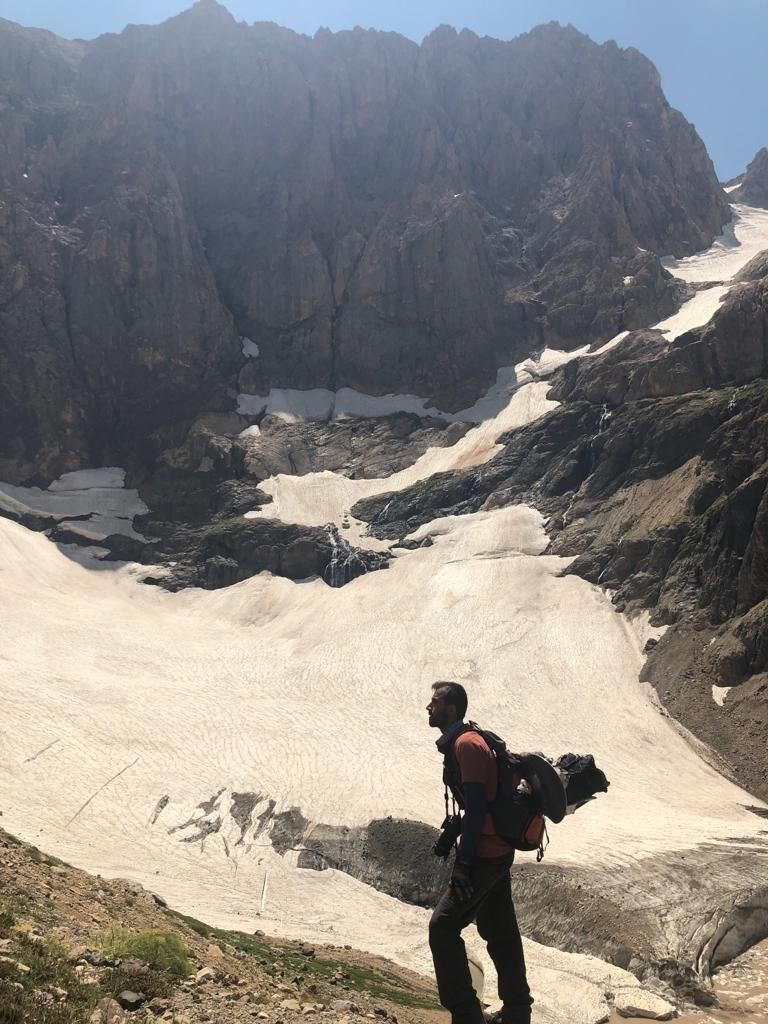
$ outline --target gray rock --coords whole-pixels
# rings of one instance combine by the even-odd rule
[[[125,990],[118,994],[117,999],[119,1006],[128,1011],[134,1011],[140,1008],[147,1000],[147,996],[142,992],[134,992],[130,990]]]
[[[739,186],[729,194],[730,201],[750,205],[768,208],[768,148],[762,147],[748,166]]]
[[[121,1007],[120,1003],[114,999],[108,998],[104,998],[98,1003],[97,1008],[91,1016],[90,1024],[127,1024],[131,1020],[130,1013]]]
[[[669,1020],[677,1016],[676,1007],[659,996],[639,988],[621,990],[616,993],[614,1005],[617,1012],[621,1017],[644,1018],[656,1020]]]
[[[281,1009],[286,1010],[301,1011],[301,1003],[296,999],[289,998],[281,1001],[279,1005]]]
[[[195,984],[202,984],[216,981],[219,976],[219,971],[211,967],[207,966],[200,969],[195,976]]]
[[[342,586],[367,572],[386,568],[389,560],[387,554],[353,547],[343,540],[335,526],[307,527],[270,519],[248,519],[238,516],[217,521],[199,529],[179,529],[173,539],[165,546],[164,557],[174,563],[166,576],[148,578],[146,582],[156,583],[168,589],[177,590],[190,585],[214,589],[235,583],[265,570],[297,581],[319,575],[330,587]]]

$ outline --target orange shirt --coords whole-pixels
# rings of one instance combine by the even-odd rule
[[[454,750],[460,771],[462,783],[481,783],[485,786],[486,798],[489,803],[495,798],[497,786],[497,768],[495,758],[491,750],[479,734],[470,731],[461,734],[454,743]],[[488,812],[485,816],[482,832],[478,840],[474,856],[481,858],[491,858],[505,855],[513,851],[514,847],[498,836],[493,824],[492,815]]]

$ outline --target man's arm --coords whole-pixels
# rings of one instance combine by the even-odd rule
[[[458,845],[450,883],[459,899],[464,900],[469,899],[473,893],[470,867],[478,840],[481,834],[486,810],[485,784],[470,781],[462,786],[465,806],[462,830]]]
[[[490,770],[496,770],[493,755],[486,743],[470,732],[459,737],[454,748],[459,768],[465,810],[461,837],[457,849],[451,884],[460,899],[467,899],[473,894],[470,866],[475,856],[477,844],[482,832],[487,809],[486,780]]]
[[[465,805],[462,830],[457,849],[456,858],[457,863],[468,865],[474,857],[477,843],[482,832],[487,806],[486,793],[484,784],[480,782],[466,782],[462,787]]]

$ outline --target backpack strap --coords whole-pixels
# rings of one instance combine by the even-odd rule
[[[453,813],[456,813],[456,804],[464,811],[465,803],[461,781],[460,770],[455,752],[455,743],[458,738],[468,732],[473,732],[479,735],[492,753],[498,764],[499,753],[506,752],[506,743],[494,733],[484,730],[475,721],[468,721],[447,741],[438,740],[436,746],[443,755],[443,780],[445,787],[446,817],[448,813],[449,793],[453,802]]]
[[[538,864],[543,860],[546,848],[547,848],[550,842],[545,821],[542,837],[536,855],[536,860]]]
[[[453,813],[456,814],[457,804],[463,811],[465,804],[461,782],[461,775],[455,752],[455,741],[464,733],[479,730],[474,722],[465,723],[448,741],[438,740],[436,744],[438,751],[443,754],[443,780],[445,788],[446,817],[449,813],[449,797],[453,804]]]

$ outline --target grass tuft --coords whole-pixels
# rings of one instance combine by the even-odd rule
[[[15,925],[16,919],[12,909],[6,902],[0,902],[0,935],[4,936],[4,934]]]
[[[173,977],[180,978],[187,977],[191,971],[188,956],[188,950],[177,935],[157,929],[151,929],[135,932],[115,927],[108,930],[100,938],[100,948],[107,956],[125,959],[134,958],[142,961],[155,970],[165,972]]]

